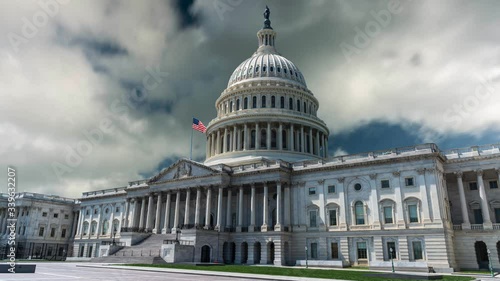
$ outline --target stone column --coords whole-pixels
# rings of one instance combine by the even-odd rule
[[[290,208],[291,204],[290,200],[290,189],[289,184],[287,184],[284,189],[284,208],[285,214],[284,223],[286,227],[290,227],[291,223],[291,212]]]
[[[237,232],[241,232],[241,230],[243,222],[243,187],[242,184],[239,188],[239,192],[238,197],[239,195],[238,208],[238,225],[236,230]]]
[[[200,215],[200,208],[201,192],[201,188],[199,187],[197,187],[196,191],[196,195],[195,212],[195,221],[194,223],[196,228],[198,227],[200,222],[199,223]]]
[[[271,148],[270,149],[271,143],[271,123],[269,122],[267,123],[266,138],[267,136],[266,143],[266,147],[269,151]]]
[[[429,204],[427,193],[427,186],[425,178],[425,170],[426,169],[422,168],[421,169],[417,169],[418,177],[418,182],[420,190],[420,196],[422,204],[422,221],[424,224],[431,223],[429,209],[430,209]]]
[[[114,218],[115,210],[116,206],[113,204],[111,204],[111,213],[109,222],[108,227],[109,227],[108,232],[111,238],[113,234],[114,233],[113,228],[113,224],[115,217]],[[118,233],[118,228],[117,231]]]
[[[216,139],[217,137],[216,144],[216,154],[222,153],[220,151],[221,146],[220,145],[221,138],[220,140],[220,130],[217,130],[217,135]]]
[[[320,143],[320,137],[319,130],[316,130],[316,140],[315,144],[316,148],[316,155],[321,156],[320,151],[320,146],[319,141]]]
[[[210,148],[209,150],[210,146],[210,137],[208,134],[206,137],[206,153],[207,157],[210,157],[210,150],[209,152]]]
[[[458,189],[460,200],[462,217],[463,219],[462,228],[465,229],[470,229],[470,223],[467,206],[464,190],[462,177],[463,173],[460,171],[455,173],[457,180]]]
[[[226,138],[227,138],[228,133],[227,126],[224,130],[223,145],[222,143],[223,149],[222,153],[224,153],[228,152],[229,148],[227,146],[228,142]]]
[[[140,214],[139,223],[139,228],[144,228],[144,224],[145,206],[146,204],[145,197],[142,197],[141,204]]]
[[[128,224],[129,220],[129,216],[130,204],[130,198],[127,198],[126,201],[124,213],[125,217],[124,215],[124,220],[123,225],[126,227],[130,227],[129,222]]]
[[[179,219],[180,207],[180,203],[181,191],[179,190],[177,190],[176,196],[176,200],[174,214],[174,224],[172,228],[172,232],[174,235],[177,231],[179,226]]]
[[[79,213],[77,229],[77,234],[75,235],[81,235],[83,223],[84,214],[83,209],[80,209]],[[6,214],[4,210],[4,212],[3,216],[4,218]],[[3,221],[3,218],[2,219]]]
[[[216,145],[215,134],[213,133],[211,133],[211,156],[214,156],[216,153]]]
[[[156,216],[155,223],[153,233],[158,234],[162,233],[161,232],[160,228],[161,212],[162,200],[162,196],[161,192],[159,192],[157,198],[156,213],[155,218]]]
[[[90,213],[89,227],[88,230],[88,237],[90,240],[92,231],[92,226],[94,211],[94,206],[91,206]]]
[[[276,189],[277,195],[276,202],[276,224],[274,230],[277,231],[281,231],[281,204],[282,206],[281,199],[281,181],[280,183],[278,180]]]
[[[237,149],[236,150],[237,144],[237,129],[236,125],[233,126],[232,141],[232,151],[236,151]]]
[[[294,128],[293,124],[294,123],[290,124],[290,132],[289,136],[290,142],[290,148],[289,146],[290,151],[295,151],[294,136]]]
[[[393,181],[394,191],[396,206],[396,215],[395,222],[398,228],[406,228],[406,224],[404,216],[403,207],[403,203],[401,189],[401,184],[400,173],[399,171],[395,171],[391,174],[393,174]]]
[[[252,183],[251,188],[251,197],[250,216],[251,214],[250,221],[250,225],[248,231],[250,232],[254,232],[255,226],[255,188],[255,184]]]
[[[266,182],[264,182],[264,187],[263,206],[263,223],[261,227],[261,231],[265,233],[268,229],[268,199],[269,201],[268,194],[268,186]]]
[[[217,209],[217,219],[216,230],[221,230],[222,216],[222,202],[223,190],[222,186],[219,186],[218,192]]]
[[[137,214],[138,202],[137,198],[132,198],[131,200],[133,204],[133,206],[132,215],[129,223],[129,227],[136,227],[136,222],[137,224],[136,218]]]
[[[205,229],[209,229],[210,227],[210,219],[211,201],[211,197],[212,191],[210,187],[208,187],[207,192],[206,208],[205,217]]]
[[[376,180],[377,178],[377,174],[371,174],[369,175],[370,179],[371,190],[370,195],[370,203],[373,215],[373,228],[376,229],[381,229],[380,219],[379,208],[378,199],[377,188],[377,184]]]
[[[325,134],[324,140],[325,138],[325,158],[328,157],[328,138]]]
[[[305,151],[305,140],[304,131],[304,127],[305,126],[301,125],[300,136],[300,143],[301,141],[300,148],[300,152],[304,153]]]
[[[231,219],[232,215],[231,208],[232,193],[231,188],[228,188],[227,198],[227,202],[226,219],[226,224],[224,224],[228,227],[233,227]]]
[[[100,204],[99,211],[97,222],[97,229],[96,236],[98,239],[101,234],[102,220],[103,214],[104,216],[104,212],[103,210],[104,206]]]
[[[171,197],[171,193],[169,191],[167,194],[165,212],[164,223],[162,231],[162,234],[166,234],[166,233],[170,232],[169,224],[170,214]]]
[[[279,123],[278,131],[277,135],[278,139],[278,148],[279,150],[283,150],[283,143],[282,132],[283,128],[282,123]]]
[[[248,127],[246,123],[244,125],[244,135],[243,142],[244,140],[243,148],[244,152],[246,150],[248,150]]]
[[[309,151],[310,151],[309,153],[313,154],[313,140],[312,131],[312,127],[309,127]]]
[[[260,149],[260,134],[259,125],[257,122],[255,126],[256,129],[255,130],[256,134],[255,135],[255,148],[256,150]]]
[[[72,212],[73,220],[73,221],[70,234],[69,233],[69,237],[75,237],[77,232],[79,218],[78,213],[79,212]],[[78,220],[77,218],[78,216]]]
[[[481,201],[481,206],[483,218],[483,225],[484,229],[492,229],[492,224],[489,211],[489,205],[488,203],[484,185],[483,178],[483,171],[481,170],[477,170],[477,182],[479,190],[479,193]]]
[[[188,189],[186,192],[185,210],[184,223],[186,226],[190,224],[190,219],[189,221],[190,213],[190,195],[191,191]]]
[[[152,222],[154,199],[154,197],[153,193],[150,193],[149,196],[147,213],[146,222],[146,228],[148,231],[152,229]]]

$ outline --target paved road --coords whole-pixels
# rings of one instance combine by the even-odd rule
[[[0,274],[0,281],[12,281],[16,280],[29,281],[40,281],[45,280],[49,281],[78,280],[101,280],[105,281],[112,280],[126,281],[157,280],[182,281],[199,280],[197,281],[207,280],[207,276],[188,274],[139,271],[114,269],[106,269],[82,267],[77,267],[78,263],[66,263],[42,262],[36,264],[36,274],[14,274],[8,273]],[[254,279],[216,276],[209,279],[228,281],[226,280],[243,281],[256,280]]]

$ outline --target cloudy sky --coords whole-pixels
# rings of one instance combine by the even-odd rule
[[[263,25],[262,13],[266,4],[270,7],[272,25],[278,35],[276,44],[279,52],[297,64],[304,75],[309,87],[320,101],[319,115],[331,129],[330,154],[355,153],[435,141],[442,149],[497,143],[500,139],[500,37],[498,32],[500,1],[386,1],[266,0],[130,1],[24,0],[26,1],[0,1],[0,164],[17,168],[19,190],[77,197],[84,191],[123,186],[129,181],[148,177],[182,157],[188,157],[192,115],[207,123],[216,115],[214,102],[224,89],[233,70],[257,49],[256,33]],[[203,162],[205,150],[203,135],[195,131],[193,156]]]

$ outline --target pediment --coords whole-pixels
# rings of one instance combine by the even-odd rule
[[[204,165],[200,163],[185,159],[181,159],[169,167],[164,169],[158,174],[152,177],[148,182],[149,183],[161,182],[168,181],[191,178],[207,176],[220,174],[221,172],[217,170]]]

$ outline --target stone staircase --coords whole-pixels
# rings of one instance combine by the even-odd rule
[[[168,239],[172,240],[176,238],[174,234],[153,234],[137,244],[132,246],[126,247],[109,256],[103,257],[92,258],[90,262],[101,263],[136,263],[153,264],[166,263],[160,256],[161,246],[163,245],[163,241]]]

